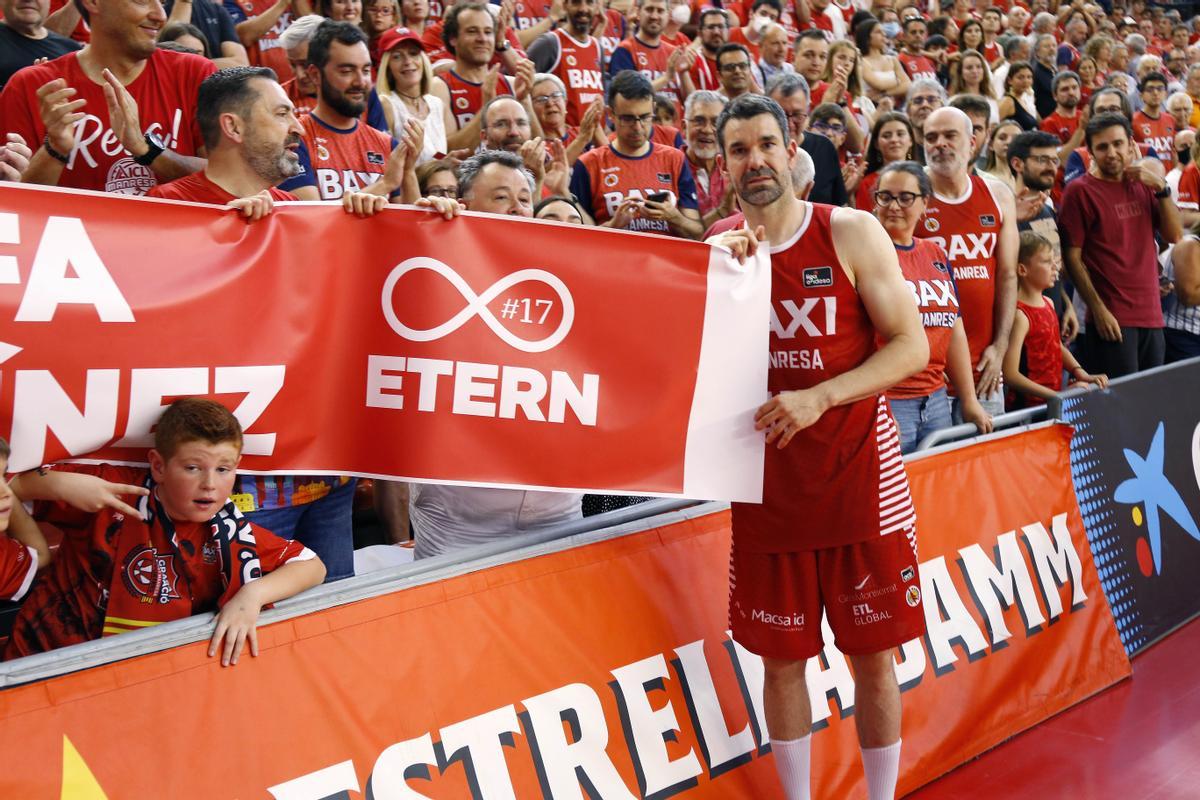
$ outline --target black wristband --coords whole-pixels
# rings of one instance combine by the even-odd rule
[[[50,142],[48,132],[43,139],[43,149],[54,159],[59,161],[65,165],[69,163],[69,156],[62,154],[53,148]]]
[[[1169,184],[1165,184],[1163,188],[1153,194],[1156,199],[1166,199],[1171,197],[1172,192]]]

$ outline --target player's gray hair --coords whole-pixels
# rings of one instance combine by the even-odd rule
[[[728,98],[718,92],[710,90],[697,90],[688,95],[684,107],[684,115],[685,119],[690,116],[692,110],[697,103],[719,103],[722,108],[728,103]]]
[[[284,50],[292,49],[309,42],[319,26],[326,21],[325,17],[315,14],[311,14],[300,17],[292,22],[278,38]]]
[[[778,73],[768,80],[764,91],[769,96],[778,96],[784,98],[790,97],[801,90],[807,99],[811,97],[810,87],[805,77],[798,73]]]
[[[530,171],[526,168],[522,159],[517,154],[506,151],[496,150],[484,150],[462,161],[457,168],[458,188],[458,197],[466,199],[473,188],[474,183],[483,169],[490,164],[495,163],[518,171],[525,177],[529,184],[531,192],[536,192],[535,179]]]

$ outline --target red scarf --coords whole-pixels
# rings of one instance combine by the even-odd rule
[[[252,527],[229,500],[207,524],[210,534],[204,541],[199,552],[191,552],[194,548],[182,548],[178,532],[156,496],[154,481],[148,475],[144,484],[151,490],[139,503],[140,519],[124,518],[115,532],[112,575],[101,636],[106,636],[142,629],[169,621],[188,617],[203,609],[194,609],[193,583],[198,567],[216,559],[222,578],[218,609],[247,583],[260,577],[262,573]]]

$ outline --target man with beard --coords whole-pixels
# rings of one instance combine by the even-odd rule
[[[717,55],[717,64],[722,94],[729,99],[733,99],[744,94],[756,91],[753,81],[753,61],[749,51],[745,46],[733,42],[721,47]]]
[[[600,40],[591,35],[598,12],[598,0],[567,0],[564,4],[567,26],[542,35],[530,46],[529,55],[538,73],[554,74],[562,83],[566,92],[566,126],[579,127],[589,106],[604,97],[604,57]]]
[[[839,162],[837,150],[832,141],[823,135],[804,131],[810,108],[809,92],[811,88],[801,75],[793,73],[776,76],[766,87],[767,95],[783,108],[788,124],[790,138],[797,143],[798,147],[808,153],[814,165],[815,174],[813,187],[809,199],[813,202],[841,206],[847,205],[848,196]]]
[[[909,77],[913,81],[924,79],[937,81],[938,69],[925,53],[924,46],[927,35],[927,23],[923,18],[916,16],[906,20],[904,24],[904,48],[898,52],[897,56]]]
[[[1087,120],[1087,112],[1080,112],[1078,107],[1081,101],[1080,80],[1076,72],[1064,71],[1056,75],[1052,84],[1052,90],[1056,103],[1055,112],[1042,120],[1039,127],[1044,132],[1054,135],[1059,141],[1058,157],[1063,161],[1083,142],[1083,128]]]
[[[304,200],[340,200],[345,193],[363,191],[386,196],[398,190],[403,173],[403,157],[400,152],[389,164],[389,157],[397,143],[388,135],[361,122],[372,86],[371,64],[366,35],[353,23],[326,21],[318,29],[308,46],[308,75],[318,88],[317,107],[300,120],[304,131],[299,154],[302,170],[281,187]]]
[[[298,116],[311,111],[316,107],[318,83],[311,78],[307,70],[309,41],[326,19],[318,15],[306,15],[293,22],[280,37],[281,47],[285,50],[292,77],[280,84],[295,107]],[[368,125],[380,131],[389,132],[390,128],[377,92],[372,86],[363,119]]]
[[[1004,413],[1004,396],[1001,381],[1001,369],[1016,306],[1016,259],[1019,242],[1012,193],[1004,186],[969,172],[974,140],[970,118],[957,108],[942,108],[929,114],[922,127],[926,161],[934,193],[928,200],[925,222],[915,230],[916,237],[934,239],[947,253],[958,290],[979,400],[992,417]],[[960,404],[954,401],[955,418],[961,421]]]
[[[1069,343],[1077,336],[1079,328],[1078,318],[1071,300],[1063,289],[1063,263],[1058,221],[1049,194],[1054,187],[1060,162],[1060,145],[1056,135],[1043,131],[1022,132],[1010,142],[1007,155],[1015,182],[1015,208],[1019,232],[1032,231],[1042,236],[1050,243],[1058,279],[1052,287],[1044,292],[1054,302],[1064,341]]]
[[[1132,116],[1133,138],[1135,142],[1149,144],[1156,152],[1158,157],[1163,161],[1164,169],[1169,171],[1174,166],[1174,139],[1176,132],[1176,125],[1172,116],[1164,111],[1164,104],[1167,96],[1168,80],[1161,72],[1151,72],[1143,77],[1139,85],[1139,89],[1143,107]]]
[[[15,72],[24,67],[32,65],[40,58],[52,59],[80,49],[81,44],[47,29],[44,24],[49,11],[49,0],[3,0],[0,4],[4,19],[0,22],[0,90]]]
[[[841,651],[848,654],[855,678],[855,717],[870,800],[894,797],[900,759],[901,705],[893,658],[894,648],[925,631],[916,552],[915,519],[896,429],[883,392],[926,365],[928,345],[911,291],[904,280],[890,238],[871,214],[798,200],[791,173],[798,151],[782,108],[768,98],[750,94],[733,100],[722,114],[717,129],[724,167],[746,215],[746,226],[711,240],[744,258],[769,241],[772,272],[769,389],[773,395],[755,414],[756,429],[767,431],[762,504],[734,503],[729,608],[734,640],[764,659],[763,703],[776,770],[788,800],[809,798],[812,715],[805,675],[807,662],[824,649],[821,621],[823,609]],[[780,325],[794,307],[825,307],[816,326]]]
[[[595,148],[583,154],[574,165],[570,181],[570,191],[598,225],[696,239],[703,233],[697,204],[694,180],[687,159],[680,150],[651,141],[650,132],[653,121],[653,93],[649,81],[638,72],[626,70],[613,77],[608,89],[608,112],[616,124],[616,137],[609,145]]]
[[[695,181],[699,211],[705,228],[709,228],[719,220],[729,216],[734,210],[733,188],[727,184],[725,174],[717,165],[718,148],[716,138],[716,122],[727,101],[723,96],[713,91],[702,90],[690,94],[685,104],[684,131],[687,146],[685,153]]]
[[[706,8],[700,15],[698,32],[700,44],[699,55],[692,64],[689,70],[689,77],[696,90],[716,90],[720,88],[719,75],[716,63],[716,53],[728,40],[728,18],[725,10],[714,8]]]
[[[1086,126],[1085,136],[1095,172],[1083,175],[1066,186],[1061,203],[1060,223],[1069,245],[1063,254],[1072,282],[1088,308],[1082,361],[1089,372],[1103,372],[1114,378],[1163,364],[1164,354],[1163,325],[1155,233],[1168,245],[1178,241],[1182,232],[1181,219],[1165,180],[1143,164],[1134,162],[1130,121],[1118,114],[1096,114]]]
[[[204,57],[156,49],[156,38],[167,18],[160,4],[126,0],[79,0],[80,11],[91,26],[91,42],[81,50],[16,72],[0,95],[0,131],[19,134],[31,147],[38,147],[23,176],[23,182],[140,195],[160,183],[190,174],[203,167],[203,158],[198,157],[201,143],[194,133],[194,103],[200,83],[217,68]]]
[[[693,89],[688,73],[689,57],[694,57],[687,48],[678,48],[663,41],[661,37],[668,15],[666,0],[640,0],[638,7],[638,24],[637,31],[619,44],[611,57],[608,68],[610,76],[625,70],[638,71],[651,81],[654,91],[665,94],[673,100],[678,109],[682,109],[682,101]]]

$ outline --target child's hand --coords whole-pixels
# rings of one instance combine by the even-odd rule
[[[251,656],[258,657],[256,626],[262,605],[258,598],[253,581],[238,591],[217,615],[215,628],[208,652],[208,657],[214,657],[220,650],[222,666],[236,665],[245,644],[249,642]]]
[[[109,508],[136,518],[140,517],[138,510],[121,499],[121,495],[145,496],[149,494],[149,490],[142,486],[127,485],[108,482],[96,476],[79,473],[52,471],[46,476],[53,479],[57,496],[64,502],[82,511],[93,513]]]
[[[1082,388],[1092,386],[1102,389],[1106,388],[1108,384],[1108,378],[1106,374],[1101,374],[1093,375],[1087,372],[1081,367],[1077,367],[1070,373],[1075,380],[1071,384],[1069,388]]]

